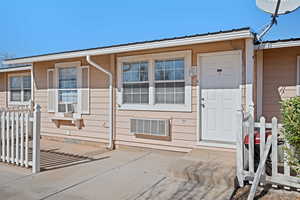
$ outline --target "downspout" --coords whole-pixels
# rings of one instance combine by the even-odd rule
[[[108,147],[109,149],[113,149],[114,148],[113,141],[113,89],[112,85],[113,81],[113,76],[111,72],[105,69],[93,61],[91,59],[89,54],[88,56],[87,54],[86,59],[88,63],[96,68],[101,71],[107,74],[109,78],[109,142]]]

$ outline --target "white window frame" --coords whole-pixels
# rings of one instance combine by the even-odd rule
[[[192,66],[192,50],[187,50],[185,51],[179,51],[162,53],[148,54],[132,56],[122,57],[117,58],[117,64],[118,86],[117,96],[118,108],[120,110],[138,110],[161,111],[169,111],[188,112],[192,112],[192,88],[191,81],[190,70]],[[184,58],[185,68],[185,104],[155,104],[155,60],[162,60],[179,59]],[[147,61],[148,65],[149,93],[149,104],[123,104],[123,78],[122,69],[123,63],[141,62]]]
[[[33,90],[32,81],[32,77],[30,72],[25,72],[21,73],[14,74],[8,74],[8,80],[7,78],[8,86],[8,105],[29,105],[32,99],[32,95],[33,93],[32,88]],[[21,101],[11,101],[11,91],[10,78],[13,77],[23,77],[25,76],[30,76],[31,78],[31,97],[29,101],[24,101],[24,93],[23,82],[22,80],[21,93]]]
[[[56,107],[55,112],[57,116],[63,116],[64,114],[63,112],[59,112],[58,110],[59,98],[59,90],[62,90],[60,89],[59,88],[59,69],[64,68],[69,68],[76,67],[77,69],[77,75],[78,73],[79,67],[81,67],[81,62],[67,62],[63,63],[59,63],[55,64],[55,70],[54,77],[55,75],[56,95],[56,99],[55,104],[56,102],[55,109]],[[79,89],[78,88],[76,89],[67,89],[70,90],[77,90],[77,112],[72,113],[74,114],[78,114],[78,107],[80,103],[80,99]],[[77,88],[79,83],[80,80],[78,80],[78,74],[77,77]]]
[[[297,94],[296,92],[297,96],[300,96],[300,56],[297,56],[297,81],[296,88]]]

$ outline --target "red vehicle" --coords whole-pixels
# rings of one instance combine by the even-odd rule
[[[260,160],[260,143],[261,141],[260,132],[256,130],[254,132],[254,165],[255,171],[257,170]],[[269,175],[271,175],[272,170],[271,161],[271,150],[270,150],[267,161],[266,166],[266,173]],[[244,139],[244,143],[247,150],[249,150],[249,146],[250,140],[249,135],[246,135]],[[267,130],[265,134],[265,142],[264,140],[265,144],[268,137],[268,136],[272,135],[272,132],[269,130]],[[248,165],[247,167],[249,167]]]

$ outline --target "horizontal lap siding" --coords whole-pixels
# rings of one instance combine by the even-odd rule
[[[115,115],[115,134],[116,144],[121,144],[145,147],[184,151],[194,147],[197,142],[197,80],[193,78],[192,83],[192,112],[171,112],[149,111],[116,110]],[[42,62],[34,64],[34,71],[36,82],[35,102],[42,105],[42,135],[89,140],[107,141],[108,137],[108,128],[109,126],[107,117],[108,113],[108,77],[103,73],[93,67],[90,68],[90,115],[83,115],[84,127],[80,130],[72,126],[63,125],[58,129],[50,119],[55,115],[47,112],[47,68],[53,68],[56,62]],[[131,118],[171,119],[171,141],[163,141],[137,138],[133,135],[129,133]],[[159,49],[119,54],[116,55],[116,58],[121,56],[140,55],[150,53],[155,53],[188,50],[192,50],[192,65],[197,66],[197,54],[222,51],[240,50],[244,49],[244,40],[237,40],[235,41],[230,41],[206,44],[192,45],[180,47]],[[116,60],[109,56],[95,56],[91,58],[103,67],[108,68],[113,71]],[[87,65],[85,58],[78,58],[76,59],[62,60],[58,62],[69,62],[81,60],[82,65]]]
[[[83,66],[87,65],[84,59],[77,58],[79,59],[66,60],[54,62],[50,62],[36,63],[34,66],[34,72],[36,81],[35,102],[41,105],[42,109],[41,121],[42,121],[41,127],[42,125],[41,131],[42,135],[61,137],[78,139],[85,140],[107,142],[108,138],[108,127],[109,127],[107,115],[108,111],[108,90],[107,79],[106,75],[98,70],[94,67],[90,66],[90,114],[86,115],[82,115],[83,121],[83,125],[82,129],[78,129],[74,126],[68,123],[62,123],[59,129],[52,120],[55,114],[47,112],[47,108],[48,104],[47,99],[47,68],[54,68],[55,63],[64,62],[80,61]],[[110,61],[109,56],[102,56],[98,58],[100,59],[95,59],[97,63],[106,68],[110,65]]]
[[[0,73],[0,108],[3,107],[7,106],[6,105],[6,81],[7,83],[6,78],[6,73]]]
[[[197,94],[197,80],[193,79],[192,84],[192,112],[173,112],[151,111],[144,111],[116,110],[116,135],[117,143],[129,145],[157,148],[175,150],[179,150],[175,148],[193,148],[197,142]],[[171,123],[171,141],[163,141],[135,138],[135,136],[130,133],[130,118],[165,119],[170,119]],[[188,50],[192,50],[192,65],[197,66],[197,54],[202,53],[216,52],[221,51],[240,50],[244,49],[244,40],[238,40],[236,41],[221,42],[215,43],[194,45],[177,48],[168,48],[156,50],[141,51],[132,53],[125,53],[117,55],[117,57],[136,55],[141,55],[149,53],[155,53]]]
[[[294,47],[292,48],[284,48],[276,49],[264,50],[264,59],[263,82],[263,115],[266,116],[268,121],[271,121],[271,118],[275,116],[280,119],[281,118],[280,109],[280,101],[294,96],[296,95],[296,88],[297,60],[297,56],[300,56],[300,47]]]

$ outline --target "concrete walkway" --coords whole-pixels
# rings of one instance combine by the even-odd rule
[[[217,194],[212,188],[208,188],[198,182],[187,181],[171,177],[168,169],[184,155],[179,153],[162,152],[153,150],[129,149],[122,149],[109,152],[104,152],[93,157],[93,161],[50,170],[44,171],[36,175],[31,175],[29,170],[25,170],[21,168],[14,167],[0,163],[0,199],[4,199],[8,200],[15,199],[29,200],[36,199],[45,199],[49,200],[66,199],[75,200],[79,199],[84,200],[102,199],[113,200],[136,199],[140,200],[145,199],[165,199],[175,200],[184,199],[228,199],[232,190],[221,190]]]

